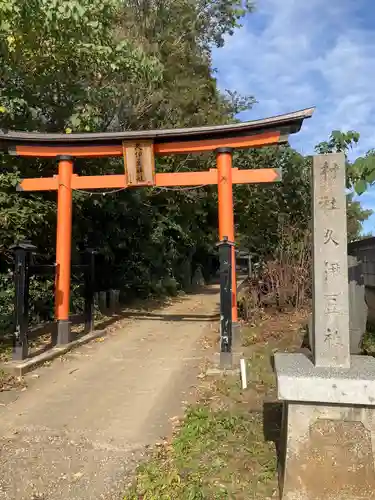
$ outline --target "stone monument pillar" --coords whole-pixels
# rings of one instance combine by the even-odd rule
[[[282,459],[280,465],[280,487],[282,500],[342,500],[375,499],[375,471],[374,467],[375,437],[375,358],[350,354],[349,323],[349,303],[345,180],[345,158],[342,153],[315,156],[313,163],[313,329],[311,357],[304,353],[275,353],[275,365],[279,399],[284,402],[283,412]]]

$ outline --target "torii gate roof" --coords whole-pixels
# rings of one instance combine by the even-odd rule
[[[311,117],[315,107],[263,119],[231,124],[188,128],[95,133],[46,133],[0,130],[0,151],[22,156],[54,157],[63,154],[84,157],[113,156],[123,156],[123,142],[137,142],[148,141],[154,143],[154,151],[157,155],[206,151],[211,151],[219,147],[247,148],[252,147],[258,147],[287,142],[289,135],[299,131],[304,120]]]

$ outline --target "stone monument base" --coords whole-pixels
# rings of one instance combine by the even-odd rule
[[[375,499],[375,359],[367,356],[351,356],[351,368],[347,369],[315,367],[310,357],[300,353],[293,354],[275,353],[275,364],[279,399],[284,400],[282,433],[280,447],[280,487],[282,500],[354,500]]]
[[[350,405],[375,406],[375,358],[368,356],[354,355],[350,357],[351,361],[351,368],[336,368],[316,367],[310,356],[304,353],[276,353],[274,357],[274,365],[277,379],[278,399],[284,401],[328,403]]]
[[[283,433],[281,446],[284,451],[280,464],[280,487],[282,500],[366,500],[375,499],[374,445],[375,441],[375,409],[351,406],[290,403],[286,402],[283,414]]]

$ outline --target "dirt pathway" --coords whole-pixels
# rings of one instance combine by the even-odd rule
[[[102,342],[92,343],[69,355],[63,361],[57,360],[47,367],[43,367],[29,377],[29,389],[18,393],[15,401],[2,403],[0,407],[0,499],[25,500],[93,500],[122,498],[128,474],[142,455],[145,445],[154,443],[169,432],[171,427],[170,418],[182,412],[182,404],[194,382],[204,353],[200,340],[212,325],[213,317],[218,311],[218,288],[213,286],[198,295],[187,296],[183,300],[156,312],[139,314]]]
[[[243,390],[238,376],[201,377],[196,389],[196,401],[185,415],[178,431],[172,439],[155,448],[125,495],[126,500],[138,500],[145,498],[160,499],[177,500],[192,498],[250,500],[275,500],[279,497],[277,467],[277,453],[280,449],[280,438],[282,403],[278,401],[274,374],[270,360],[274,351],[299,350],[305,332],[304,328],[309,314],[308,310],[277,312],[269,309],[260,316],[252,318],[252,324],[242,324],[239,333],[244,357],[247,361],[248,388]]]

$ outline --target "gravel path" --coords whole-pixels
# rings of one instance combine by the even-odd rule
[[[0,499],[17,500],[78,500],[121,499],[124,486],[144,452],[145,445],[153,444],[171,431],[171,418],[181,413],[182,405],[195,381],[204,352],[200,340],[212,325],[213,317],[218,311],[218,287],[212,286],[197,295],[186,296],[183,300],[158,311],[138,314],[101,342],[94,342],[47,366],[41,368],[28,377],[28,390],[2,393],[0,401]]]

